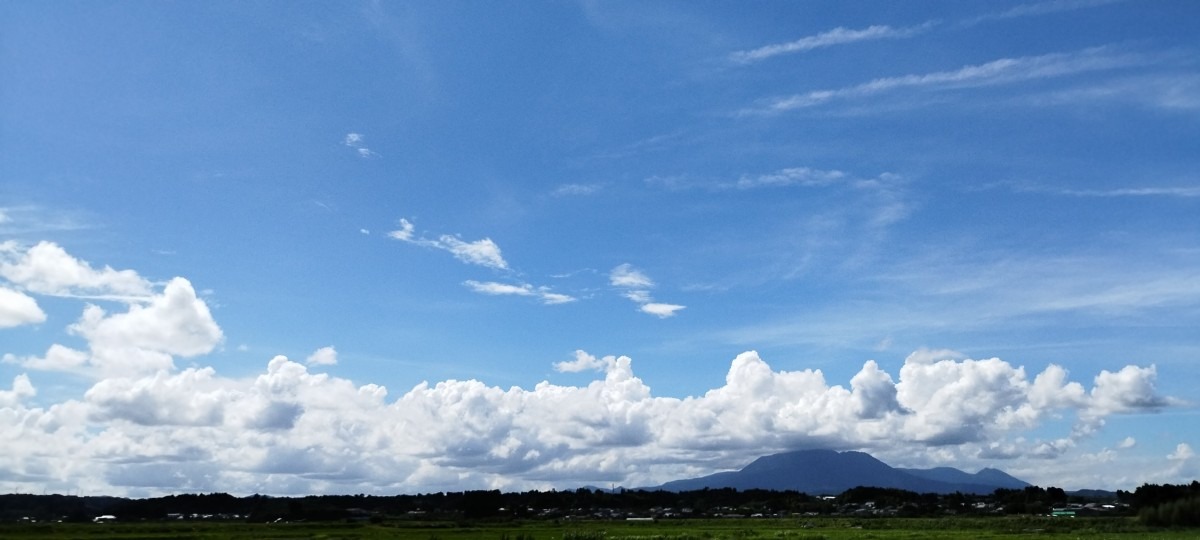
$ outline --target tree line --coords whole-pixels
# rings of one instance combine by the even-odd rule
[[[922,494],[900,489],[857,487],[834,497],[818,497],[794,491],[707,489],[682,492],[590,489],[513,492],[486,490],[406,495],[335,495],[292,497],[251,496],[239,497],[224,493],[183,494],[141,499],[82,496],[17,494],[0,495],[0,521],[38,520],[89,521],[100,515],[112,515],[123,521],[175,519],[231,519],[253,521],[294,520],[325,521],[351,519],[556,519],[570,517],[611,518],[636,515],[685,518],[719,515],[763,515],[836,514],[850,508],[886,508],[896,516],[930,516],[950,514],[1043,514],[1068,504],[1096,501],[1070,495],[1060,488],[1031,486],[1021,489],[998,489],[990,495],[952,494]],[[1200,526],[1200,481],[1185,485],[1143,485],[1132,492],[1118,491],[1108,500],[1150,525],[1177,526]]]
[[[1147,525],[1181,527],[1193,527],[1200,526],[1200,481],[1194,481],[1189,485],[1144,485],[1133,493],[1134,503],[1138,509],[1138,518]]]

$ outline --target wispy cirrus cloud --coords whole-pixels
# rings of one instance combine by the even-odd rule
[[[874,269],[858,286],[870,300],[835,303],[787,316],[773,317],[714,334],[718,339],[738,344],[758,346],[774,345],[843,346],[849,343],[867,350],[883,342],[888,346],[927,342],[933,336],[1008,331],[1036,320],[1063,327],[1079,324],[1127,328],[1131,320],[1155,320],[1185,320],[1200,307],[1200,278],[1193,269],[1200,263],[1200,251],[1187,236],[1178,236],[1158,246],[1129,244],[1109,255],[1060,248],[1058,256],[1050,256],[941,247],[897,259]],[[1024,346],[1063,346],[1052,335]]]
[[[365,146],[365,137],[359,133],[352,132],[346,134],[343,139],[343,145],[353,148],[359,157],[364,158],[368,158],[378,156],[378,154]]]
[[[740,114],[778,114],[788,111],[819,106],[840,100],[860,98],[908,89],[935,90],[963,89],[1005,84],[1024,81],[1061,77],[1089,72],[1110,70],[1144,64],[1147,60],[1143,55],[1119,52],[1110,47],[1097,47],[1074,52],[999,59],[981,64],[969,65],[953,70],[880,78],[857,85],[833,89],[816,90],[768,100],[761,105],[743,110]]]
[[[460,260],[466,263],[500,269],[508,269],[508,264],[502,257],[499,246],[489,238],[468,242],[451,235],[443,235],[437,241],[436,247],[447,250]]]
[[[805,167],[790,167],[773,172],[759,175],[743,175],[733,186],[739,189],[750,189],[762,187],[780,187],[789,186],[822,187],[849,179],[847,174],[838,170],[822,170]]]
[[[528,283],[510,284],[491,281],[487,282],[481,282],[473,280],[467,280],[463,284],[476,293],[495,296],[517,296],[536,297],[545,305],[555,305],[573,302],[578,299],[569,295],[553,292],[547,287],[536,287]]]
[[[596,194],[604,188],[604,185],[596,183],[590,184],[569,183],[560,185],[553,190],[550,194],[556,197],[585,196]]]
[[[1200,187],[1142,187],[1140,188],[1122,188],[1106,190],[1063,190],[1059,191],[1064,195],[1083,197],[1174,197],[1191,198],[1200,197]]]
[[[723,249],[760,260],[760,264],[750,265],[735,272],[739,277],[716,282],[689,284],[691,289],[725,288],[734,282],[760,282],[765,279],[790,279],[826,264],[838,265],[842,269],[859,266],[878,257],[894,226],[906,220],[919,206],[911,194],[910,179],[891,172],[883,172],[873,176],[866,176],[839,169],[804,166],[792,166],[745,173],[730,178],[696,177],[689,174],[649,177],[644,181],[648,186],[674,192],[701,190],[729,196],[750,196],[759,191],[806,191],[804,196],[787,196],[795,218],[772,220],[757,232],[758,243],[750,250],[742,241],[730,241]]]
[[[614,268],[610,273],[610,283],[615,286],[625,288],[643,289],[653,287],[655,283],[648,276],[628,263],[625,263]]]
[[[389,232],[388,236],[393,239],[417,245],[441,250],[449,252],[462,262],[502,270],[510,268],[503,257],[499,246],[489,238],[472,241],[465,241],[456,236],[444,234],[434,238],[417,237],[415,233],[415,226],[411,221],[402,218],[398,221],[400,228]]]
[[[1052,106],[1106,103],[1122,103],[1169,111],[1200,111],[1200,76],[1190,73],[1163,73],[1122,78],[1073,88],[1062,89],[1033,96],[1028,100],[1035,105],[1047,105]]]
[[[1001,20],[1032,16],[1036,16],[1091,8],[1118,3],[1125,0],[1050,0],[1050,1],[1021,4],[1004,11],[988,13],[962,21],[961,25],[968,26],[989,21]]]
[[[464,285],[479,293],[493,295],[512,295],[529,296],[533,295],[532,286],[527,284],[515,285],[496,282],[481,282],[472,280],[464,281]]]
[[[61,208],[48,208],[35,205],[0,206],[0,233],[8,237],[24,237],[33,234],[40,235],[49,232],[73,231],[89,229],[94,227],[89,216],[82,215],[78,212]]]
[[[510,270],[509,266],[502,256],[498,245],[489,238],[473,241],[465,241],[455,236],[442,234],[434,239],[417,234],[414,223],[401,217],[398,228],[389,232],[388,237],[403,242],[449,252],[462,262],[499,270]],[[654,281],[641,271],[627,263],[618,266],[609,273],[610,285],[623,290],[623,296],[637,304],[639,311],[661,318],[670,318],[686,306],[654,301],[649,291],[655,286]],[[516,296],[535,297],[546,305],[566,304],[578,300],[575,296],[554,292],[548,287],[519,282],[511,283],[488,281],[467,280],[462,284],[473,292],[491,296]]]
[[[937,21],[930,21],[918,26],[897,28],[886,25],[874,25],[861,29],[851,29],[840,27],[785,43],[772,44],[750,50],[733,52],[729,57],[731,61],[741,64],[749,64],[781,55],[804,52],[816,49],[873,40],[907,38],[924,32],[936,25]]]
[[[716,192],[734,190],[750,190],[764,188],[797,186],[802,187],[826,187],[841,183],[850,183],[860,181],[855,177],[837,169],[822,169],[803,166],[799,167],[788,167],[764,173],[743,174],[733,181],[721,179],[698,177],[686,174],[668,175],[656,175],[644,179],[646,185],[670,191],[706,190]]]
[[[391,231],[387,234],[389,238],[420,246],[447,251],[464,263],[500,270],[510,270],[508,262],[503,258],[499,246],[489,238],[472,241],[465,241],[456,236],[442,234],[433,239],[417,235],[413,222],[403,218],[399,221],[399,228]],[[462,284],[472,291],[481,294],[493,296],[518,296],[537,297],[544,305],[556,305],[574,302],[578,299],[571,295],[555,292],[548,287],[522,283],[513,284],[494,281],[467,280]]]
[[[1022,183],[1010,184],[1013,191],[1020,193],[1038,193],[1070,197],[1089,198],[1148,198],[1152,197],[1171,198],[1182,198],[1187,199],[1200,197],[1200,186],[1153,186],[1119,187],[1104,189],[1077,189]]]
[[[630,263],[625,263],[614,268],[609,275],[611,285],[624,290],[623,296],[637,304],[640,312],[649,314],[661,318],[673,317],[679,311],[685,309],[683,305],[655,302],[649,290],[655,286],[654,281],[641,271],[635,268]]]
[[[865,28],[853,29],[840,26],[826,31],[787,42],[771,44],[752,49],[733,52],[728,56],[731,61],[738,64],[749,64],[788,54],[800,53],[834,46],[888,39],[904,39],[924,33],[942,24],[940,20],[930,20],[918,25],[898,28],[887,25],[872,25]],[[956,22],[959,27],[971,26],[984,22],[1035,16],[1093,8],[1121,2],[1125,0],[1052,0],[1018,5],[1004,11],[988,13]]]
[[[787,42],[771,44],[752,49],[729,53],[729,60],[738,64],[750,64],[783,55],[799,53],[830,47],[877,40],[910,38],[926,32],[942,24],[941,20],[930,20],[918,25],[898,28],[888,25],[872,25],[864,28],[854,29],[839,26],[835,28]],[[1004,11],[988,13],[956,22],[961,28],[984,22],[1043,15],[1092,8],[1117,3],[1125,0],[1051,0],[1051,1],[1021,4]]]

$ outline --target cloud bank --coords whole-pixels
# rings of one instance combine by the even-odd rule
[[[630,357],[597,357],[578,350],[574,359],[554,365],[559,372],[598,371],[603,376],[581,387],[542,382],[530,389],[493,387],[477,380],[422,383],[391,400],[387,389],[319,373],[279,355],[270,360],[258,376],[243,379],[222,377],[211,367],[100,379],[81,398],[38,408],[27,403],[37,392],[28,375],[20,375],[0,395],[0,430],[15,436],[0,463],[28,488],[101,490],[112,493],[143,493],[185,490],[225,490],[241,493],[360,493],[487,488],[570,488],[597,482],[642,486],[743,463],[752,456],[795,448],[858,448],[908,456],[910,463],[929,455],[952,455],[957,462],[986,462],[1003,446],[1012,461],[1053,459],[1071,447],[1080,429],[1054,440],[1026,439],[1025,435],[1061,414],[1075,414],[1081,423],[1120,414],[1152,412],[1170,403],[1154,391],[1155,369],[1133,366],[1095,376],[1090,391],[1052,364],[1030,380],[1025,369],[998,359],[955,359],[920,353],[908,357],[896,378],[868,360],[846,386],[828,383],[820,370],[776,371],[751,350],[732,360],[723,385],[684,399],[657,396],[635,375]],[[1195,460],[1190,448],[1183,444],[1170,458],[1181,463]],[[151,473],[165,466],[184,472],[160,478]],[[1068,482],[1049,473],[1041,480]]]
[[[397,395],[380,385],[313,371],[343,365],[333,346],[319,348],[301,363],[276,355],[252,376],[227,376],[202,362],[223,340],[223,333],[188,280],[178,277],[111,311],[79,299],[83,313],[67,330],[86,342],[86,350],[55,343],[39,358],[5,353],[2,361],[25,370],[0,389],[0,431],[8,443],[0,458],[7,489],[14,491],[79,491],[134,496],[191,491],[281,494],[422,492],[470,489],[568,489],[598,483],[643,486],[740,466],[757,455],[799,448],[864,449],[901,465],[995,466],[998,459],[1024,472],[1028,480],[1069,487],[1119,487],[1075,484],[1074,472],[1054,465],[1072,455],[1077,443],[1098,433],[1113,415],[1149,414],[1181,403],[1156,391],[1157,367],[1130,365],[1080,381],[1054,364],[1033,373],[998,358],[972,359],[952,351],[922,350],[911,354],[894,374],[869,359],[846,383],[830,382],[821,370],[778,371],[752,350],[732,358],[723,382],[704,393],[683,398],[659,396],[635,373],[631,357],[597,356],[581,351],[552,366],[558,373],[598,373],[582,386],[543,381],[529,388],[492,386],[480,380],[423,382]],[[628,264],[615,267],[608,278],[646,311],[659,309],[646,292],[655,282]],[[1171,468],[1148,465],[1137,474],[1140,481],[1168,481],[1195,468],[1196,454],[1183,442],[1168,457]],[[87,389],[76,395],[40,396],[38,382],[46,371],[70,371],[87,378]],[[3,285],[27,297],[78,287],[96,274],[86,272],[53,288],[41,289],[48,277],[35,272]],[[474,283],[496,294],[537,295],[536,288]],[[1129,449],[1136,443],[1127,437],[1105,456]],[[10,247],[20,261],[35,248]],[[82,269],[87,265],[67,254],[63,261]],[[176,358],[192,358],[190,367],[179,369]]]

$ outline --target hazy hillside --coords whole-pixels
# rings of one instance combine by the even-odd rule
[[[698,478],[678,480],[665,483],[658,488],[673,491],[686,491],[711,488],[794,490],[811,494],[836,494],[858,486],[894,488],[924,493],[990,493],[999,488],[1023,488],[1029,484],[996,469],[985,469],[973,474],[947,467],[926,470],[894,468],[863,452],[822,450],[805,450],[760,457],[739,471],[722,472]]]
[[[997,469],[991,468],[985,468],[974,474],[968,473],[952,467],[939,467],[930,469],[919,469],[899,468],[895,469],[925,479],[957,484],[989,485],[1011,489],[1021,489],[1030,485],[1030,484]]]

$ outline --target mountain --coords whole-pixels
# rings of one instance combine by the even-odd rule
[[[1082,490],[1071,491],[1067,491],[1066,494],[1071,497],[1077,497],[1097,501],[1112,501],[1118,499],[1118,493],[1113,491],[1094,489],[1080,489]]]
[[[668,491],[688,491],[712,488],[794,490],[810,494],[838,494],[849,489],[860,486],[903,489],[920,493],[966,493],[989,494],[999,488],[1021,488],[1030,485],[996,469],[984,469],[974,475],[948,467],[932,469],[899,469],[891,467],[868,454],[854,451],[838,452],[830,450],[803,450],[760,457],[739,471],[722,472],[698,478],[670,481],[657,488]]]
[[[1031,485],[997,469],[985,468],[974,474],[967,473],[958,469],[949,467],[939,467],[931,469],[920,469],[898,468],[896,470],[926,479],[955,484],[979,485],[1010,489],[1022,489]]]

